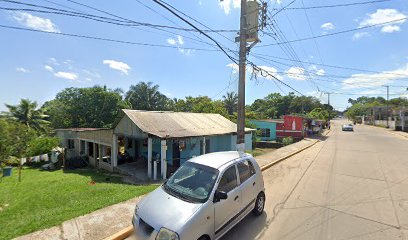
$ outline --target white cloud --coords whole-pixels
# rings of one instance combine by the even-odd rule
[[[22,67],[16,67],[16,71],[26,73],[31,72],[29,70]]]
[[[251,68],[250,71],[258,77],[261,77],[270,80],[274,80],[274,78],[276,78],[280,80],[283,80],[283,77],[279,75],[277,69],[273,67],[267,66],[257,66],[263,71],[258,71],[258,72]],[[264,71],[266,72],[263,72]]]
[[[288,77],[292,79],[299,80],[305,80],[306,78],[305,74],[304,76],[305,70],[306,69],[299,67],[292,67],[286,71]]]
[[[184,43],[183,37],[181,36],[177,36],[177,40],[179,45],[183,45]]]
[[[180,46],[184,44],[184,40],[182,36],[178,35],[177,36],[176,38],[169,38],[167,39],[167,43],[171,45],[176,45]]]
[[[88,76],[93,78],[97,78],[100,79],[101,77],[101,75],[99,73],[84,69],[82,71]]]
[[[127,75],[128,75],[128,73],[131,68],[129,65],[123,62],[112,60],[105,60],[104,59],[103,64],[109,65],[109,67],[115,70],[117,70]]]
[[[190,49],[178,48],[178,51],[183,54],[187,56],[190,56],[195,50]]]
[[[46,70],[50,72],[53,72],[54,70],[51,66],[47,65],[44,66],[45,70]]]
[[[358,33],[354,33],[352,39],[355,40],[361,39],[361,38],[370,36],[371,35],[367,32],[356,32]]]
[[[52,57],[48,59],[49,63],[53,64],[51,65],[56,65],[56,66],[60,65],[58,61],[53,57]]]
[[[231,7],[235,8],[239,8],[240,6],[240,0],[224,0],[219,2],[220,7],[223,9],[225,14],[228,15],[229,15],[230,11],[231,11]]]
[[[37,30],[45,31],[50,32],[60,32],[56,25],[49,19],[45,18],[37,17],[25,12],[18,12],[14,14],[13,13],[13,18],[22,25],[29,28]]]
[[[170,39],[167,39],[167,43],[171,45],[174,45],[178,42],[174,39],[172,38],[168,38]]]
[[[257,67],[261,70],[254,70],[252,67],[248,66],[247,67],[247,72],[257,77],[271,80],[275,79],[272,77],[275,77],[280,80],[283,80],[283,77],[279,75],[277,69],[273,67],[267,66],[259,66]],[[234,63],[229,63],[231,64],[227,64],[226,66],[232,69],[232,73],[234,74],[238,74],[239,70],[239,66],[238,65]]]
[[[316,75],[320,76],[324,76],[325,74],[325,70],[324,69],[320,69],[316,71]]]
[[[383,32],[387,33],[391,33],[396,31],[400,31],[400,27],[395,25],[386,25],[388,26],[384,26],[381,30]]]
[[[230,63],[226,65],[228,67],[232,69],[232,73],[234,74],[238,73],[239,69],[239,68],[238,64],[232,63]]]
[[[408,64],[405,65],[407,66],[391,71],[385,71],[380,73],[368,74],[354,74],[350,76],[350,78],[343,80],[342,85],[342,89],[357,89],[371,87],[380,87],[391,83],[392,81],[404,78],[408,75]]]
[[[335,29],[335,25],[333,23],[329,22],[322,24],[321,27],[322,29],[327,31],[329,30],[333,30]]]
[[[55,77],[62,78],[70,80],[76,80],[78,79],[78,75],[76,73],[68,72],[56,72],[54,75]]]
[[[312,65],[308,68],[309,70],[308,72],[312,74],[320,76],[324,76],[325,74],[325,70],[323,69],[318,69],[316,65]]]
[[[362,27],[379,24],[386,22],[395,21],[397,22],[395,22],[387,24],[381,27],[381,32],[388,33],[401,30],[400,29],[398,25],[403,23],[407,20],[405,19],[404,19],[400,21],[396,21],[396,20],[404,18],[408,17],[407,16],[395,9],[377,9],[377,11],[373,13],[369,14],[367,14],[366,18],[360,22],[359,26]]]

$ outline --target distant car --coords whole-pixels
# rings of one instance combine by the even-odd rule
[[[265,198],[265,193],[263,177],[260,169],[257,163],[251,155],[237,152],[217,152],[194,157],[185,163],[163,184],[140,201],[136,206],[132,223],[139,238],[153,240],[211,240],[220,238],[245,217],[248,213],[252,212],[256,215],[260,215],[264,212]]]
[[[351,124],[345,124],[342,126],[342,130],[345,131],[354,131],[353,125]]]

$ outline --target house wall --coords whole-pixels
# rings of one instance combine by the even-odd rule
[[[250,123],[255,125],[257,129],[261,129],[259,128],[266,129],[270,129],[270,137],[266,137],[256,136],[262,141],[272,141],[276,140],[276,123],[274,122],[270,122],[255,120],[251,120]]]
[[[142,131],[139,127],[134,124],[135,123],[128,118],[130,117],[124,116],[119,122],[113,131],[114,134],[122,135],[134,138],[140,139],[144,139],[148,137],[148,135]]]

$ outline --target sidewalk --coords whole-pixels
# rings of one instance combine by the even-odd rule
[[[135,205],[144,196],[141,196],[104,208],[83,216],[78,217],[64,222],[60,225],[16,238],[19,240],[35,240],[39,239],[46,240],[87,240],[104,239],[130,226],[132,217],[134,212]],[[319,139],[305,139],[298,142],[278,149],[255,158],[258,163],[262,167],[280,160],[285,157],[297,152],[317,142]]]
[[[282,158],[300,150],[318,141],[317,139],[311,139],[307,138],[295,143],[278,149],[268,153],[255,157],[256,160],[261,168],[269,164],[279,160]]]
[[[141,196],[104,208],[83,216],[78,217],[64,222],[60,225],[16,238],[19,240],[35,240],[39,239],[44,240],[88,240],[103,239],[131,225],[131,218],[134,212],[135,205],[141,198]]]
[[[371,125],[367,125],[363,124],[361,126],[376,128],[376,129],[385,131],[391,134],[392,134],[406,138],[408,141],[408,134],[407,132],[397,131],[390,129],[385,128]]]

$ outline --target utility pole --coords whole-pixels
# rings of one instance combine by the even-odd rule
[[[267,3],[263,3],[261,8],[257,1],[241,0],[240,30],[239,37],[235,40],[240,42],[239,57],[239,72],[238,95],[237,124],[237,150],[243,152],[245,149],[245,93],[246,71],[246,58],[247,54],[254,45],[259,42],[258,33],[259,24],[258,20],[259,12],[260,10],[262,13],[261,28],[263,28],[266,24]],[[248,48],[247,42],[252,42]]]
[[[386,121],[387,119],[387,128],[389,128],[389,87],[388,85],[384,87],[388,88],[387,89],[387,100],[386,105],[387,117]]]
[[[328,111],[328,126],[330,130],[331,111],[330,108],[329,109],[330,105],[330,94],[332,93],[328,92],[323,92],[323,93],[328,95],[328,109],[329,107]]]
[[[238,98],[237,121],[237,150],[244,152],[245,148],[245,89],[246,67],[246,60],[247,46],[246,42],[247,34],[247,0],[241,0],[241,5],[240,26],[239,39],[240,43],[239,56],[239,73],[238,94]]]

